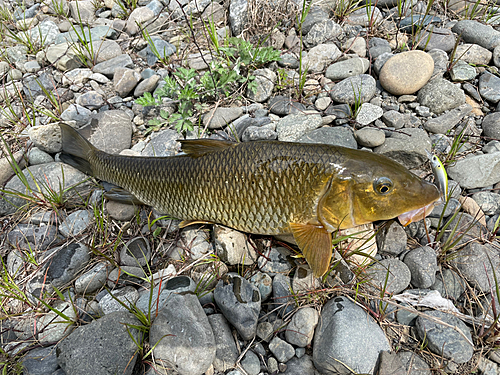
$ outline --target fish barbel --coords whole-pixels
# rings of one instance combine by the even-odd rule
[[[114,155],[98,150],[69,125],[61,124],[63,150],[61,160],[92,176],[119,186],[132,194],[137,200],[173,217],[184,219],[183,226],[193,223],[217,223],[242,231],[256,234],[279,235],[292,234],[315,276],[322,276],[328,271],[332,254],[332,232],[375,221],[390,219],[402,214],[411,221],[415,212],[434,203],[440,196],[436,186],[412,174],[403,166],[387,157],[364,151],[322,144],[304,144],[274,141],[260,141],[241,143],[205,139],[180,141],[185,154],[171,157],[138,157]]]

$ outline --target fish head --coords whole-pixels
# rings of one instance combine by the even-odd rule
[[[373,153],[353,150],[356,155],[350,158],[343,172],[342,181],[348,181],[348,193],[350,204],[350,215],[340,227],[347,227],[369,223],[374,221],[385,220],[400,217],[401,224],[405,226],[412,222],[422,219],[429,214],[440,197],[440,192],[435,185],[420,178],[398,163],[387,157]]]

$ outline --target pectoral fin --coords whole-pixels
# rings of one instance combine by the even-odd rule
[[[331,234],[322,226],[307,224],[290,223],[290,225],[294,238],[311,268],[315,277],[322,277],[328,270],[332,253],[332,243]]]
[[[179,224],[179,228],[183,228],[191,225],[198,224],[215,224],[212,222],[200,220],[184,220]]]

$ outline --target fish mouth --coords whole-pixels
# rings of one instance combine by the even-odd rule
[[[439,203],[441,199],[436,199],[438,200],[434,201],[427,205],[404,213],[398,216],[400,223],[405,227],[411,223],[421,220],[428,216],[432,211],[435,205]]]

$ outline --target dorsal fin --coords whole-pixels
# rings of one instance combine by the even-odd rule
[[[221,151],[225,149],[235,147],[239,143],[228,141],[209,139],[200,139],[198,140],[180,140],[179,142],[181,143],[183,152],[192,157],[196,158],[212,152]]]

